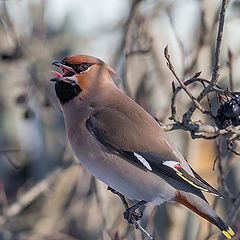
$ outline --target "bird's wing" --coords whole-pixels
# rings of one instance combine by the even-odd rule
[[[141,128],[142,126],[136,123],[122,112],[109,108],[102,108],[86,120],[86,127],[105,148],[110,153],[119,155],[124,159],[142,168],[146,171],[151,171],[156,174],[168,177],[184,183],[188,184],[197,189],[211,193],[218,196],[222,196],[219,192],[199,177],[195,177],[195,174],[191,175],[176,157],[175,153],[170,147],[169,143],[165,142],[165,138],[156,138],[154,135],[148,134],[152,131],[145,130]],[[157,131],[155,136],[158,136]]]

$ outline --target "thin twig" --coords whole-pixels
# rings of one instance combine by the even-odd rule
[[[240,152],[238,152],[232,148],[232,146],[234,142],[235,141],[240,139],[240,135],[239,134],[236,136],[234,136],[227,141],[227,149],[236,155],[240,156]]]
[[[209,140],[217,138],[220,135],[224,135],[229,133],[233,133],[240,134],[240,130],[239,127],[230,126],[224,129],[220,129],[214,124],[212,125],[199,122],[185,121],[187,122],[181,121],[177,115],[176,102],[177,104],[176,98],[178,93],[183,89],[182,86],[175,87],[174,81],[172,87],[173,92],[171,102],[171,115],[169,119],[174,121],[174,123],[164,125],[155,117],[156,120],[161,126],[165,131],[170,131],[180,129],[187,131],[191,133],[192,138],[203,138]],[[203,85],[205,90],[208,87],[205,87],[211,83],[208,79],[199,78],[201,72],[198,72],[191,78],[183,82],[185,87],[186,86],[197,83]],[[214,92],[225,95],[227,94],[231,94],[233,93],[222,89],[216,84],[209,91],[209,93]],[[211,117],[215,122],[215,118],[210,110],[209,117]],[[192,110],[188,110],[184,115],[188,113],[188,112]]]
[[[214,65],[211,79],[210,84],[205,88],[202,91],[197,98],[197,102],[201,102],[204,97],[208,94],[215,85],[219,77],[220,59],[220,49],[222,40],[223,30],[226,12],[226,10],[229,0],[223,0],[222,3],[222,5],[220,13],[219,24],[217,36],[217,41],[215,51]],[[191,117],[193,113],[197,107],[195,104],[192,104],[188,111],[183,115],[183,123],[185,123],[189,122]]]
[[[227,63],[229,71],[229,88],[232,92],[234,89],[233,75],[232,71],[233,72],[232,66],[233,64],[233,54],[231,50],[230,49],[229,47],[228,52],[228,59]]]
[[[221,46],[223,33],[225,17],[226,13],[226,10],[229,0],[223,0],[222,3],[219,20],[219,23],[217,36],[215,52],[214,57],[214,66],[213,68],[211,82],[213,86],[217,81],[219,77],[220,59]]]
[[[179,117],[177,117],[176,112],[176,105],[175,107],[176,102],[176,98],[178,93],[182,90],[182,86],[178,86],[176,89],[175,84],[174,87],[172,85],[173,93],[171,101],[171,115],[170,119],[176,121],[174,122],[178,122],[179,121]],[[210,82],[210,81],[206,79],[200,78],[199,77],[201,73],[202,72],[197,72],[193,77],[189,79],[184,81],[184,85],[186,86],[197,83],[200,83],[205,86],[205,84],[209,84]],[[217,85],[210,90],[210,92],[225,93],[225,90],[222,89]],[[174,84],[174,82],[172,83]]]
[[[209,110],[211,114],[212,116],[213,114],[212,109],[212,105],[209,97],[209,93],[207,96],[208,106],[209,104]],[[202,84],[205,89],[206,87],[206,85],[203,81]]]
[[[0,154],[4,154],[3,155],[13,167],[17,170],[19,170],[21,167],[16,164],[9,156],[8,154],[11,153],[15,153],[20,151],[20,149],[16,148],[10,148],[8,149],[0,149]]]
[[[183,89],[187,94],[190,98],[196,107],[197,108],[203,113],[206,114],[208,114],[208,111],[203,108],[196,99],[191,93],[188,89],[186,85],[181,81],[177,75],[173,66],[171,62],[170,56],[168,52],[168,46],[166,46],[164,50],[164,55],[167,61],[167,65],[170,70],[173,74],[176,79]]]

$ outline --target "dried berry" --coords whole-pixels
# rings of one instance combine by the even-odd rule
[[[240,115],[237,116],[231,119],[232,121],[232,125],[235,126],[239,126],[240,124]]]
[[[227,128],[228,127],[232,125],[232,123],[231,119],[229,119],[225,118],[222,114],[218,114],[215,118],[216,125],[221,129]]]
[[[221,108],[222,114],[227,118],[232,118],[238,116],[240,113],[240,107],[239,105],[235,100],[231,99],[230,101],[223,104]]]
[[[221,129],[223,129],[231,125],[236,126],[240,125],[240,96],[238,95],[234,95],[231,99],[227,98],[226,98],[224,104],[223,102],[218,110],[217,116],[215,118],[216,125]]]

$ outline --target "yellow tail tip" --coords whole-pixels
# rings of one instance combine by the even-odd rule
[[[228,231],[227,232],[232,236],[236,235],[235,234],[235,232],[229,227],[228,226]]]
[[[228,231],[223,230],[222,232],[227,239],[231,239],[231,236],[228,232]]]

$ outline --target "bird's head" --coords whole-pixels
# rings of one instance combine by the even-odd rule
[[[93,93],[96,88],[103,84],[108,83],[112,83],[120,80],[117,74],[111,67],[107,65],[101,60],[97,58],[89,56],[81,55],[75,55],[66,57],[60,62],[53,62],[52,64],[61,69],[62,73],[52,70],[56,77],[50,80],[55,82],[55,88],[56,94],[62,105],[68,102],[78,96],[80,96],[80,99],[83,99],[91,93]]]

